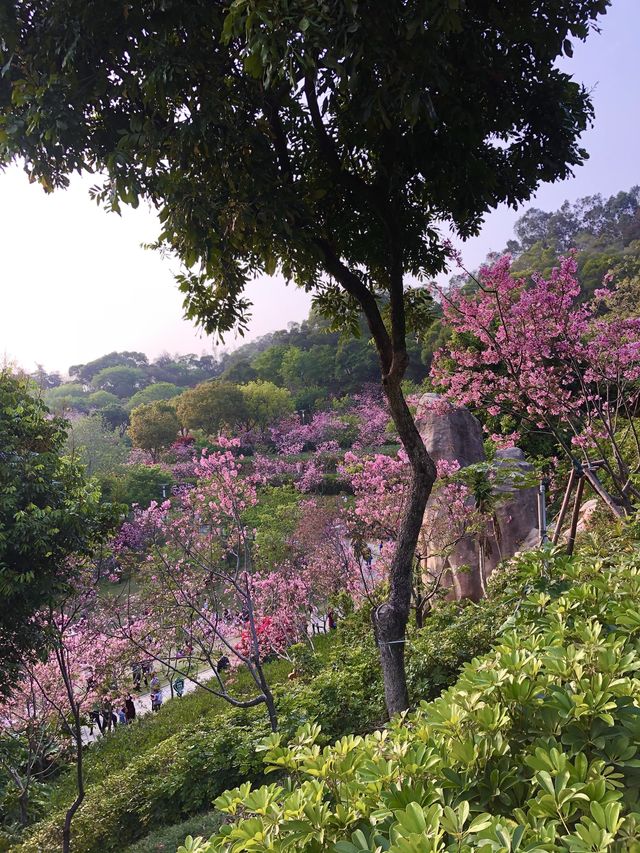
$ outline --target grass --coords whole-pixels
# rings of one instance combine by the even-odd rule
[[[216,810],[198,815],[176,824],[159,828],[134,844],[124,849],[122,853],[175,853],[178,847],[183,844],[187,836],[208,838],[217,831],[222,821],[222,814]]]

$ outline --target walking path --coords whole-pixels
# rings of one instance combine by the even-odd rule
[[[151,691],[140,695],[131,688],[130,695],[132,696],[136,710],[136,718],[140,717],[152,712],[151,701]],[[88,744],[97,740],[102,737],[96,723],[92,734],[89,726],[83,726],[82,731],[83,743]],[[214,677],[214,671],[211,667],[201,671],[195,676],[199,683],[207,682]],[[175,675],[174,680],[179,677],[184,678],[184,694],[190,693],[199,687],[199,684],[195,684],[188,676],[183,676]],[[163,704],[168,700],[172,698],[170,684],[168,683],[160,688],[162,694]],[[119,703],[114,702],[114,711],[119,710]],[[174,691],[173,697],[177,698]],[[124,701],[124,696],[120,697]]]

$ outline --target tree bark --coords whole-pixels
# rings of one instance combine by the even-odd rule
[[[73,718],[74,734],[76,757],[76,797],[66,813],[63,828],[63,842],[62,849],[63,853],[70,853],[71,847],[71,824],[74,816],[84,799],[85,795],[83,769],[83,750],[80,715],[78,710],[74,706],[73,713]]]
[[[372,614],[375,634],[379,649],[384,685],[386,707],[390,717],[407,709],[409,705],[405,668],[405,635],[410,612],[415,553],[427,503],[436,475],[435,465],[427,452],[414,420],[403,396],[399,378],[387,375],[383,384],[393,419],[410,462],[412,470],[410,494],[400,527],[391,566],[389,584],[389,596]]]

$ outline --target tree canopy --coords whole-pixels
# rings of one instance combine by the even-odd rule
[[[246,421],[246,410],[244,398],[240,388],[228,382],[222,381],[206,382],[184,392],[176,403],[176,408],[181,424],[188,429],[202,429],[207,435],[215,435],[225,427],[234,428]]]
[[[140,405],[131,412],[129,431],[134,446],[151,452],[153,458],[156,459],[160,451],[173,443],[179,433],[180,425],[175,408],[168,402],[160,400]]]
[[[110,507],[100,506],[98,490],[85,480],[81,466],[63,457],[66,435],[65,421],[50,417],[44,403],[30,395],[31,389],[27,381],[5,371],[0,374],[0,588],[3,604],[0,614],[0,668],[4,674],[0,684],[0,693],[10,689],[12,679],[26,660],[42,647],[44,638],[33,616],[34,612],[55,598],[66,586],[70,574],[67,557],[87,554],[94,540],[114,520]]]

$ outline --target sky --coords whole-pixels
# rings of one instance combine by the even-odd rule
[[[137,350],[154,357],[163,352],[219,353],[212,341],[182,317],[181,298],[174,281],[177,264],[142,246],[156,237],[159,228],[153,213],[145,208],[124,211],[122,217],[106,212],[89,199],[88,188],[96,180],[75,178],[68,190],[46,195],[38,185],[31,184],[16,165],[0,174],[0,361],[13,361],[30,371],[38,364],[65,373],[71,364],[83,363],[113,350]],[[640,55],[637,48],[640,31],[640,0],[613,0],[609,13],[602,20],[600,34],[593,33],[585,44],[576,44],[573,60],[563,60],[563,67],[591,90],[596,114],[595,125],[582,138],[591,158],[571,179],[542,187],[518,212],[502,206],[489,215],[480,234],[461,245],[466,266],[476,268],[491,250],[501,250],[512,235],[514,221],[531,205],[552,211],[568,200],[598,193],[607,196],[640,182]],[[304,319],[310,304],[308,295],[278,279],[263,278],[251,283],[248,294],[254,305],[247,340]],[[244,340],[230,335],[224,343],[230,350]]]

